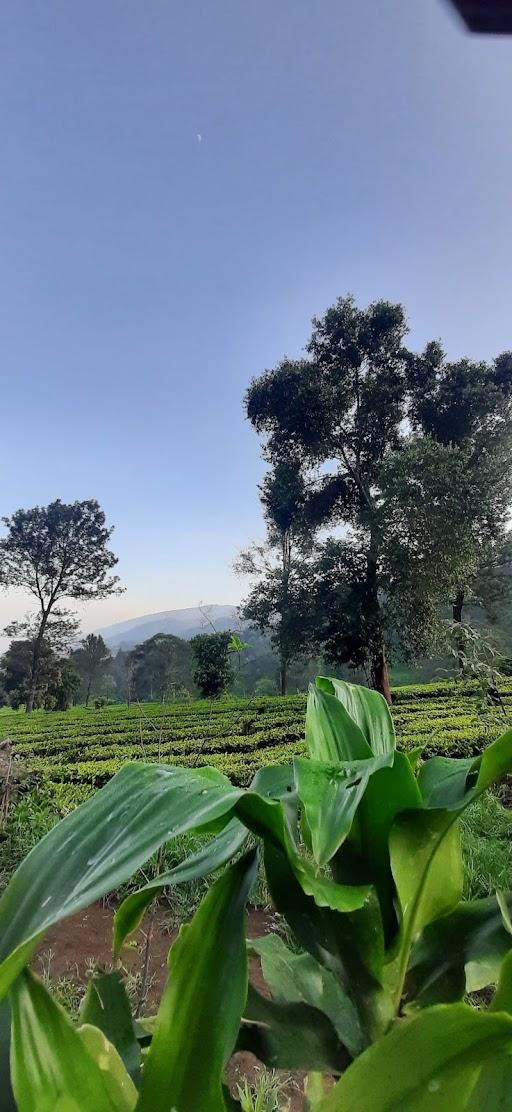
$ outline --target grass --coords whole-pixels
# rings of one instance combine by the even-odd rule
[[[485,796],[475,802],[461,818],[462,845],[465,869],[465,883],[464,898],[469,899],[476,899],[488,896],[501,889],[510,889],[512,880],[512,812],[504,808],[492,792],[487,792]]]
[[[288,1102],[284,1103],[286,1090],[290,1084],[290,1079],[280,1079],[276,1072],[261,1068],[250,1084],[246,1079],[243,1084],[237,1086],[237,1097],[240,1103],[242,1112],[279,1112],[289,1106]]]

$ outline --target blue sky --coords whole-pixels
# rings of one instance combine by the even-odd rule
[[[299,355],[308,334],[310,318],[349,290],[363,303],[380,296],[405,302],[414,346],[441,336],[451,356],[489,357],[512,345],[511,304],[512,39],[469,37],[442,0],[243,0],[191,0],[187,5],[166,0],[4,1],[0,15],[0,210],[1,230],[0,281],[2,409],[0,512],[53,500],[98,497],[112,524],[126,595],[87,608],[86,629],[141,613],[209,601],[236,602],[244,589],[229,568],[239,548],[262,533],[256,486],[262,470],[257,439],[242,415],[242,396],[250,378],[287,355]],[[22,599],[0,597],[0,623],[19,613]]]

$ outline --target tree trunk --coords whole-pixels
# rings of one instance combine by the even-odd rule
[[[463,608],[465,596],[463,589],[459,589],[452,601],[452,619],[455,624],[462,624],[463,612]],[[457,656],[457,661],[460,673],[464,668],[464,642],[462,636],[456,636]]]
[[[88,682],[86,695],[85,706],[88,708],[91,691],[92,681],[92,673],[89,677]]]
[[[370,667],[372,687],[383,695],[390,706],[392,701],[388,667],[385,644],[382,628],[382,616],[379,598],[379,570],[378,566],[380,537],[377,529],[372,525],[370,540],[370,546],[367,558],[367,578],[368,600],[370,640]]]
[[[36,638],[34,642],[32,658],[32,662],[30,682],[28,696],[25,705],[26,713],[31,713],[33,709],[36,697],[41,654],[41,649],[45,630],[49,614],[49,612],[45,612],[42,616],[41,624]]]
[[[372,687],[383,695],[389,705],[391,705],[392,701],[389,673],[384,644],[382,644],[372,650],[371,669],[371,677]]]
[[[452,602],[452,618],[455,623],[462,623],[463,609],[465,595],[463,589],[459,589],[456,594]]]
[[[280,692],[282,696],[287,695],[288,675],[288,666],[286,660],[281,656],[280,669]]]

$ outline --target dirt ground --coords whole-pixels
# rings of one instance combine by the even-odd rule
[[[36,972],[48,975],[54,984],[64,977],[79,986],[85,984],[92,968],[112,968],[112,930],[114,910],[110,906],[97,903],[86,910],[61,922],[46,934],[34,956],[33,965]],[[153,919],[146,996],[142,1014],[152,1015],[156,1010],[166,981],[168,952],[177,932],[169,924],[169,918],[164,908],[158,908]],[[149,917],[149,912],[132,938],[131,945],[123,951],[122,963],[128,973],[140,979],[144,964]],[[246,1078],[251,1083],[261,1066],[251,1053],[235,1054],[229,1065],[228,1080],[232,1089]],[[293,1112],[300,1112],[303,1108],[303,1078],[294,1074],[286,1085],[283,1095],[283,1108]],[[247,937],[258,937],[272,930],[272,913],[251,908],[248,912]],[[260,992],[267,994],[258,959],[252,956],[249,960],[249,973],[251,981]]]

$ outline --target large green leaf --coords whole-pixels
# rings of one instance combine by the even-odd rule
[[[303,890],[308,895],[312,896],[319,907],[329,907],[334,910],[351,911],[362,907],[368,900],[371,890],[371,885],[349,885],[337,884],[328,876],[321,873],[307,860],[300,855],[291,834],[285,809],[280,801],[264,798],[254,792],[248,791],[235,803],[234,812],[252,832],[263,839],[266,847],[271,844],[286,855],[291,869]]]
[[[388,943],[397,928],[395,904],[395,887],[391,869],[389,846],[390,831],[397,816],[405,811],[422,807],[421,797],[414,773],[405,754],[396,752],[392,766],[378,769],[370,778],[357,815],[361,857],[365,867],[364,875],[369,876],[375,886],[379,899],[386,937]]]
[[[471,759],[457,759],[442,757],[434,757],[423,764],[418,779],[425,806],[431,808],[442,808],[461,810],[490,786],[512,770],[512,730],[509,730],[486,749],[481,756]]]
[[[429,923],[452,910],[462,897],[463,883],[463,871],[459,829],[451,813],[443,810],[409,811],[396,819],[390,834],[390,849],[392,868],[401,907],[403,931],[414,937]]]
[[[212,840],[174,868],[155,877],[139,890],[129,895],[120,906],[114,917],[114,952],[119,952],[127,936],[138,927],[148,905],[164,888],[204,876],[220,868],[240,851],[248,838],[248,829],[233,817]],[[251,784],[251,791],[271,799],[289,798],[294,786],[293,769],[291,765],[276,765],[258,770]],[[200,828],[200,833],[206,833],[214,827],[211,823],[209,828],[204,825]],[[227,820],[225,814],[221,821]]]
[[[312,759],[295,758],[294,763],[297,792],[305,810],[307,826],[311,836],[311,844],[313,856],[319,865],[325,865],[334,855],[350,831],[355,814],[365,792],[370,776],[381,767],[383,758],[372,758],[367,760],[329,764]]]
[[[235,855],[244,845],[248,837],[248,830],[236,819],[232,819],[221,833],[189,857],[170,870],[157,876],[140,889],[128,895],[117,910],[114,917],[114,928],[113,945],[115,954],[119,953],[127,936],[139,926],[148,905],[166,888],[207,875],[221,867]]]
[[[183,927],[169,954],[169,979],[160,1005],[151,1046],[145,1063],[138,1112],[169,1112],[174,1109],[184,1112],[223,1112],[226,1107],[222,1090],[222,1073],[235,1045],[247,993],[247,963],[245,939],[245,904],[256,874],[257,854],[254,850],[224,872],[210,889],[189,925]]]
[[[392,754],[396,745],[394,726],[389,707],[383,696],[374,690],[337,679],[328,679],[324,677],[318,677],[316,683],[321,690],[333,694],[342,704],[353,722],[356,723],[375,756]]]
[[[432,1112],[461,1112],[468,1107],[483,1064],[505,1062],[512,1049],[512,1016],[480,1012],[462,1004],[436,1006],[425,1010],[413,1018],[399,1021],[390,1033],[373,1044],[348,1068],[322,1106],[322,1112]],[[495,1109],[493,1104],[483,1104],[481,1108]]]
[[[126,766],[104,787],[52,829],[34,848],[17,869],[0,901],[0,999],[29,957],[41,934],[55,923],[85,907],[126,881],[162,843],[185,831],[228,813],[242,793],[214,769],[190,770],[152,764],[135,763]]]
[[[309,756],[317,760],[332,764],[341,761],[365,760],[372,757],[372,750],[361,729],[335,695],[316,686],[310,684],[306,718],[306,740]]]
[[[424,761],[420,769],[418,777],[418,783],[422,796],[424,806],[430,808],[459,809],[463,804],[468,788],[468,777],[473,788],[476,783],[477,775],[474,758],[457,759],[448,757],[437,756]]]
[[[136,1085],[139,1081],[141,1056],[130,1005],[121,972],[116,970],[108,973],[97,972],[91,977],[80,1010],[80,1022],[98,1028],[115,1048]]]
[[[495,897],[480,900],[460,903],[450,914],[437,919],[425,928],[412,951],[407,982],[407,995],[422,1007],[439,1002],[451,1002],[461,999],[466,991],[476,991],[497,980],[502,960],[512,947],[512,936],[504,923],[502,911]],[[512,893],[508,898],[508,907],[512,910]]]
[[[422,929],[435,919],[452,911],[462,897],[462,861],[457,820],[464,809],[493,783],[512,768],[512,731],[509,731],[490,746],[474,763],[470,770],[461,769],[462,774],[467,777],[466,790],[462,793],[460,781],[457,788],[442,766],[439,788],[435,788],[433,776],[428,778],[428,800],[436,791],[436,798],[445,798],[450,807],[406,812],[396,819],[390,834],[390,858],[401,907],[401,950],[397,965],[389,967],[390,978],[396,977],[396,991],[400,992],[405,974],[411,945]],[[457,797],[462,800],[456,806],[453,801]]]
[[[303,1003],[315,1008],[328,1016],[340,1040],[353,1058],[364,1046],[358,1015],[353,1003],[343,991],[336,978],[308,953],[295,953],[288,949],[280,935],[270,934],[249,942],[250,949],[260,957],[263,975],[274,1000],[280,1003]]]
[[[339,1074],[350,1062],[350,1057],[338,1038],[331,1022],[324,1013],[303,1003],[282,1003],[264,998],[250,984],[242,1023],[236,1045],[237,1050],[251,1051],[258,1059],[271,1068],[288,1070],[303,1069]]]
[[[77,1029],[67,1015],[38,980],[26,970],[17,979],[11,990],[12,1024],[11,1065],[13,1087],[19,1112],[133,1112],[137,1097],[136,1090],[117,1053],[102,1033],[93,1028]]]
[[[511,1102],[512,1086],[512,1054],[509,1053],[484,1064],[468,1105],[468,1112],[482,1112],[482,1110],[491,1110],[491,1112],[509,1112]],[[505,1012],[512,1016],[512,950],[503,961],[497,990],[490,1008],[491,1012]]]
[[[346,908],[341,916],[326,902],[322,905],[317,889],[314,897],[305,891],[306,884],[299,882],[284,850],[267,839],[264,848],[265,871],[274,906],[286,920],[301,946],[317,961],[333,973],[356,1008],[365,1045],[390,1020],[391,1014],[385,993],[373,968],[382,968],[384,955],[382,930],[377,900],[370,889],[363,906],[352,911]]]

